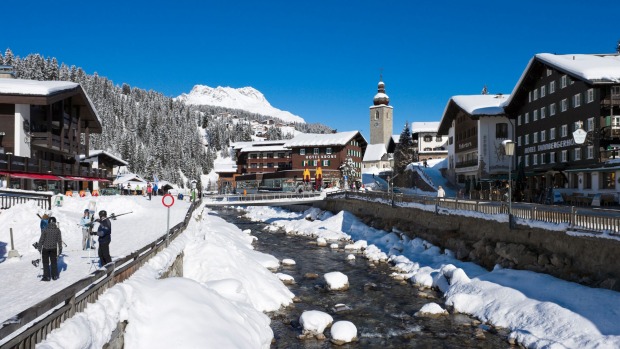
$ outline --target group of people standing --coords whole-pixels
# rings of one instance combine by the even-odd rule
[[[41,281],[57,280],[59,278],[58,265],[58,256],[62,255],[62,248],[63,246],[62,235],[55,217],[44,214],[41,218],[40,226],[41,232],[40,238],[38,242],[35,246],[40,252],[43,266],[43,276]],[[92,239],[92,235],[97,235],[99,244],[98,252],[99,262],[101,266],[105,265],[112,262],[109,249],[111,238],[111,223],[105,210],[101,210],[98,214],[99,218],[94,220],[94,210],[91,215],[90,210],[85,209],[84,214],[80,221],[82,228],[82,250],[95,249]],[[93,232],[94,223],[99,223],[97,230]]]
[[[127,191],[127,195],[139,195],[148,196],[150,201],[152,195],[157,197],[158,188],[158,183],[151,184],[151,182],[147,182],[146,186],[141,187],[139,183],[135,184],[135,188],[132,189],[132,185],[128,182],[125,186],[125,190]],[[119,184],[119,188],[122,195],[123,193],[123,189],[121,184]]]

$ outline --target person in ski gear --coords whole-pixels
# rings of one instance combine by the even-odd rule
[[[437,195],[438,198],[444,198],[445,196],[445,192],[443,188],[441,187],[443,186],[438,186]]]
[[[50,281],[50,275],[52,280],[57,280],[59,276],[57,261],[57,256],[62,254],[62,239],[61,232],[57,225],[56,217],[49,217],[47,226],[42,230],[38,245],[43,263],[43,277],[40,281]],[[50,266],[51,268],[51,275],[50,272]]]
[[[90,234],[90,232],[92,224],[89,210],[85,208],[84,213],[84,214],[80,221],[80,225],[82,226],[82,235],[83,233],[82,246],[83,250],[86,250],[90,248],[94,248],[95,247],[91,246],[92,242]]]
[[[150,182],[148,182],[147,185],[147,192],[149,200],[150,202],[152,195],[152,187]]]
[[[111,242],[111,223],[110,219],[107,219],[107,213],[104,209],[98,212],[99,218],[94,221],[99,223],[97,231],[90,234],[97,235],[99,244],[98,254],[100,261],[100,265],[103,266],[111,262],[112,261],[109,250],[109,246]]]
[[[44,214],[41,218],[40,225],[41,232],[42,231],[46,228],[48,224],[48,220],[49,218],[48,214]]]

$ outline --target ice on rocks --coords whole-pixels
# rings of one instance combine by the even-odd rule
[[[349,254],[346,259],[349,260],[354,260],[356,259],[355,255],[351,254]]]
[[[283,259],[282,261],[282,265],[287,266],[291,266],[296,265],[296,262],[292,259],[290,259],[286,258],[288,259]]]
[[[321,237],[320,237],[315,241],[317,241],[317,245],[321,247],[323,247],[327,246],[327,240],[325,238]]]
[[[281,273],[276,273],[276,276],[286,285],[294,284],[295,282],[294,278],[291,276],[287,274]]]

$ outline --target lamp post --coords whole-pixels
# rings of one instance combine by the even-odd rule
[[[397,174],[392,177],[391,178],[389,183],[388,183],[391,188],[391,205],[394,206],[394,179],[400,174]],[[388,189],[390,189],[389,187]]]
[[[505,150],[505,155],[509,157],[509,169],[508,173],[509,183],[508,198],[509,204],[508,208],[509,228],[512,229],[514,228],[514,224],[511,207],[512,197],[512,182],[511,180],[512,162],[515,149],[515,143],[511,140],[506,140],[502,142]]]

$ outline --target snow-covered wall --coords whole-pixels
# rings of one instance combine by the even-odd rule
[[[30,105],[24,104],[15,104],[15,128],[14,132],[15,136],[14,149],[14,155],[18,156],[27,157],[29,158],[31,156],[30,147],[30,136],[29,138],[30,130]]]

